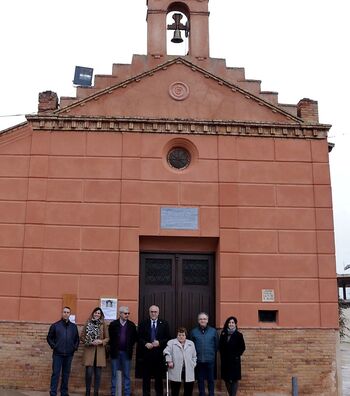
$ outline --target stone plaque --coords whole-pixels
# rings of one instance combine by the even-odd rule
[[[198,230],[198,208],[161,208],[161,229],[191,230]]]
[[[262,302],[274,302],[275,300],[275,296],[274,289],[262,289]]]

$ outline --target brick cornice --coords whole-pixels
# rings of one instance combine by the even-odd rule
[[[292,138],[300,138],[325,139],[331,126],[326,124],[297,124],[236,121],[218,120],[190,120],[168,119],[156,119],[128,117],[100,117],[40,115],[28,115],[27,119],[31,127],[35,131],[53,131],[72,132],[76,131],[97,132],[128,132],[182,134],[207,135],[223,135],[250,136]]]

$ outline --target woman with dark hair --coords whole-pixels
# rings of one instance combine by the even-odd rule
[[[106,367],[106,354],[105,347],[109,340],[106,324],[105,324],[103,311],[97,306],[92,312],[89,318],[82,329],[81,337],[81,341],[84,345],[83,359],[83,363],[86,367],[85,372],[86,396],[90,396],[90,393],[93,373],[94,375],[94,396],[98,396],[99,389],[101,378],[102,367]]]
[[[245,350],[245,345],[244,338],[241,332],[238,331],[236,317],[232,316],[227,318],[221,333],[219,343],[219,349],[221,357],[221,378],[224,380],[229,396],[234,396],[237,394],[238,386],[238,382],[241,378],[241,356]]]
[[[184,382],[184,396],[192,396],[194,381],[195,379],[194,370],[197,358],[195,346],[193,342],[187,339],[187,330],[181,326],[177,331],[177,337],[168,341],[167,345],[163,352],[167,363],[170,383],[172,396],[178,396],[180,391],[181,383]]]

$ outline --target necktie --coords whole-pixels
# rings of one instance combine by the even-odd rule
[[[151,342],[153,342],[156,338],[156,330],[155,321],[152,321],[151,334]]]

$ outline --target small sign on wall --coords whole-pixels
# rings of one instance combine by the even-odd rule
[[[100,307],[102,310],[104,314],[106,320],[115,320],[117,317],[117,304],[118,300],[115,298],[108,297],[104,297],[100,299]]]
[[[275,294],[274,289],[262,289],[262,302],[274,302],[275,300]]]

